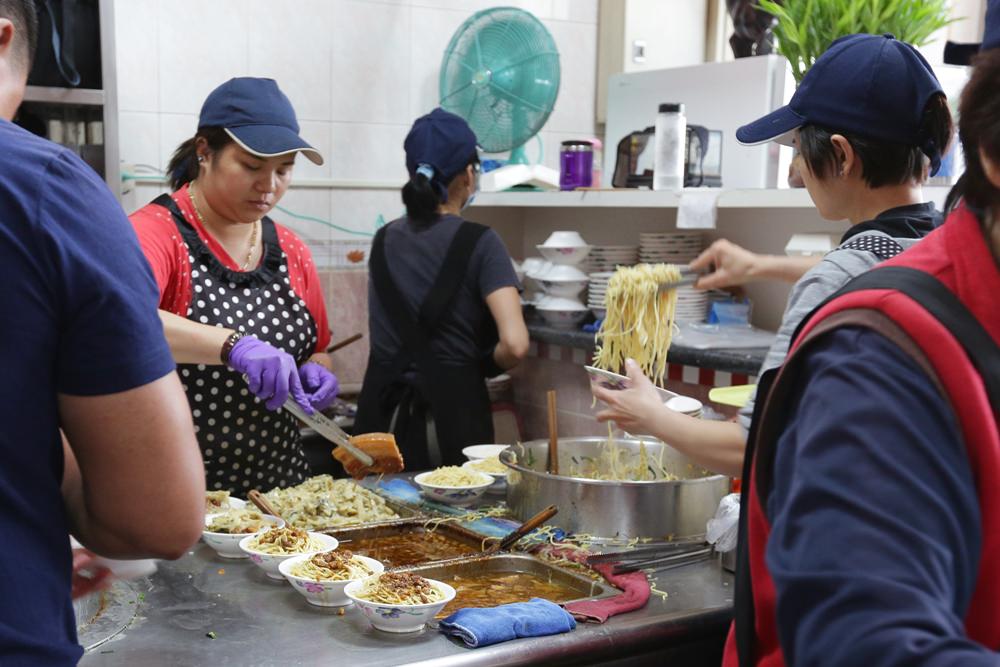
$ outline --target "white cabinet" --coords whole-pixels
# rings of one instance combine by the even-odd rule
[[[607,89],[609,76],[624,72],[636,72],[703,63],[705,59],[707,21],[709,0],[601,0],[599,11],[598,74],[596,96],[596,123],[606,122]]]

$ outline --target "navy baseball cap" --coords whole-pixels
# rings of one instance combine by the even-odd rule
[[[289,100],[281,91],[273,79],[241,77],[231,79],[211,92],[202,106],[198,127],[222,127],[239,146],[255,156],[266,158],[301,152],[315,164],[320,165],[324,162],[322,155],[299,136],[299,127],[294,110]]]
[[[945,46],[944,53],[944,63],[955,65],[969,65],[973,57],[981,51],[1000,48],[1000,0],[988,0],[985,20],[983,40],[981,43],[965,44],[948,41]]]
[[[446,190],[447,184],[467,166],[470,160],[476,153],[477,138],[464,118],[437,107],[432,112],[417,119],[414,123],[404,142],[404,148],[406,156],[406,167],[411,177],[420,169],[430,180]]]
[[[741,144],[752,145],[773,141],[791,146],[793,131],[805,125],[815,125],[873,139],[918,146],[927,153],[936,151],[933,147],[924,147],[925,140],[920,131],[925,106],[933,95],[944,93],[930,66],[915,48],[888,35],[855,34],[836,39],[808,71],[788,104],[737,130],[737,139]],[[935,165],[940,158],[939,147],[936,155],[927,154]]]

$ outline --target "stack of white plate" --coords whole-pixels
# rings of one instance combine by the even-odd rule
[[[640,234],[639,261],[643,263],[661,263],[685,265],[696,258],[703,248],[704,240],[701,232],[650,232]]]
[[[610,245],[608,246],[593,246],[584,263],[583,269],[589,273],[614,271],[617,266],[632,266],[638,262],[639,246],[628,246]]]
[[[677,412],[680,412],[689,416],[699,418],[702,416],[702,412],[703,404],[698,400],[691,397],[678,395],[666,401],[664,405],[668,408]]]
[[[605,300],[608,283],[614,271],[607,271],[605,272],[596,272],[589,274],[588,299],[587,305],[597,318],[602,319],[606,316],[606,307]]]
[[[689,287],[681,287],[677,289],[677,301],[675,313],[675,321],[686,321],[701,322],[705,320],[708,308],[709,300],[707,292]]]

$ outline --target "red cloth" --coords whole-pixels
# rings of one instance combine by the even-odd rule
[[[958,419],[979,495],[982,527],[981,563],[994,563],[1000,554],[1000,474],[1000,433],[981,378],[956,338],[918,303],[899,293],[886,290],[866,290],[848,294],[828,304],[810,320],[791,349],[821,321],[836,312],[854,308],[871,308],[888,316],[908,334],[925,354],[949,397]],[[884,266],[907,266],[925,271],[946,285],[979,321],[995,341],[1000,342],[1000,312],[996,305],[996,296],[1000,291],[1000,273],[986,244],[977,219],[964,207],[951,214],[945,224],[911,249],[884,263]],[[769,667],[785,665],[776,627],[776,591],[764,558],[771,528],[754,486],[755,473],[743,482],[751,484],[748,512],[748,543],[755,612],[756,648],[754,664]],[[975,591],[965,617],[965,629],[969,638],[993,649],[1000,644],[1000,569],[985,566],[979,572]],[[739,665],[734,631],[730,629],[723,660],[724,667]]]
[[[179,234],[170,212],[160,206],[149,204],[132,214],[130,218],[144,253],[151,267],[160,291],[160,308],[186,318],[192,295],[188,249]],[[308,248],[294,233],[275,222],[279,243],[287,258],[289,277],[294,293],[302,299],[316,324],[318,338],[315,352],[323,352],[330,342],[331,334],[318,273]],[[241,271],[240,267],[204,228],[195,214],[187,184],[171,195],[187,221],[220,262],[230,270]]]
[[[601,573],[610,583],[624,592],[616,597],[593,600],[586,600],[565,604],[564,608],[579,620],[605,623],[609,617],[637,610],[647,605],[651,592],[651,588],[645,573],[639,571],[616,575],[612,574],[614,563],[593,564],[593,569]]]
[[[610,617],[640,609],[646,605],[651,593],[651,588],[645,573],[640,571],[617,575],[611,574],[615,563],[606,563],[588,566],[601,574],[610,583],[623,591],[619,596],[597,600],[587,600],[565,604],[564,608],[579,620],[601,623],[606,622]],[[540,550],[551,556],[561,557],[586,565],[586,559],[590,554],[582,549],[568,548],[553,545],[544,547]]]

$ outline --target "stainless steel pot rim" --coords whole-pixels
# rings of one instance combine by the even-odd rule
[[[703,477],[693,479],[671,480],[624,481],[610,480],[602,480],[564,475],[554,475],[526,468],[519,464],[510,461],[510,457],[514,455],[517,447],[541,443],[547,445],[548,440],[533,440],[508,447],[500,452],[499,459],[503,464],[512,469],[527,475],[543,476],[547,478],[588,485],[601,486],[628,486],[641,487],[665,485],[684,485],[703,484],[717,481],[726,476],[719,474],[713,474]],[[571,439],[576,442],[605,442],[608,438],[602,437],[580,437]],[[631,443],[637,446],[641,443],[636,439],[622,438],[615,441],[619,443]]]

